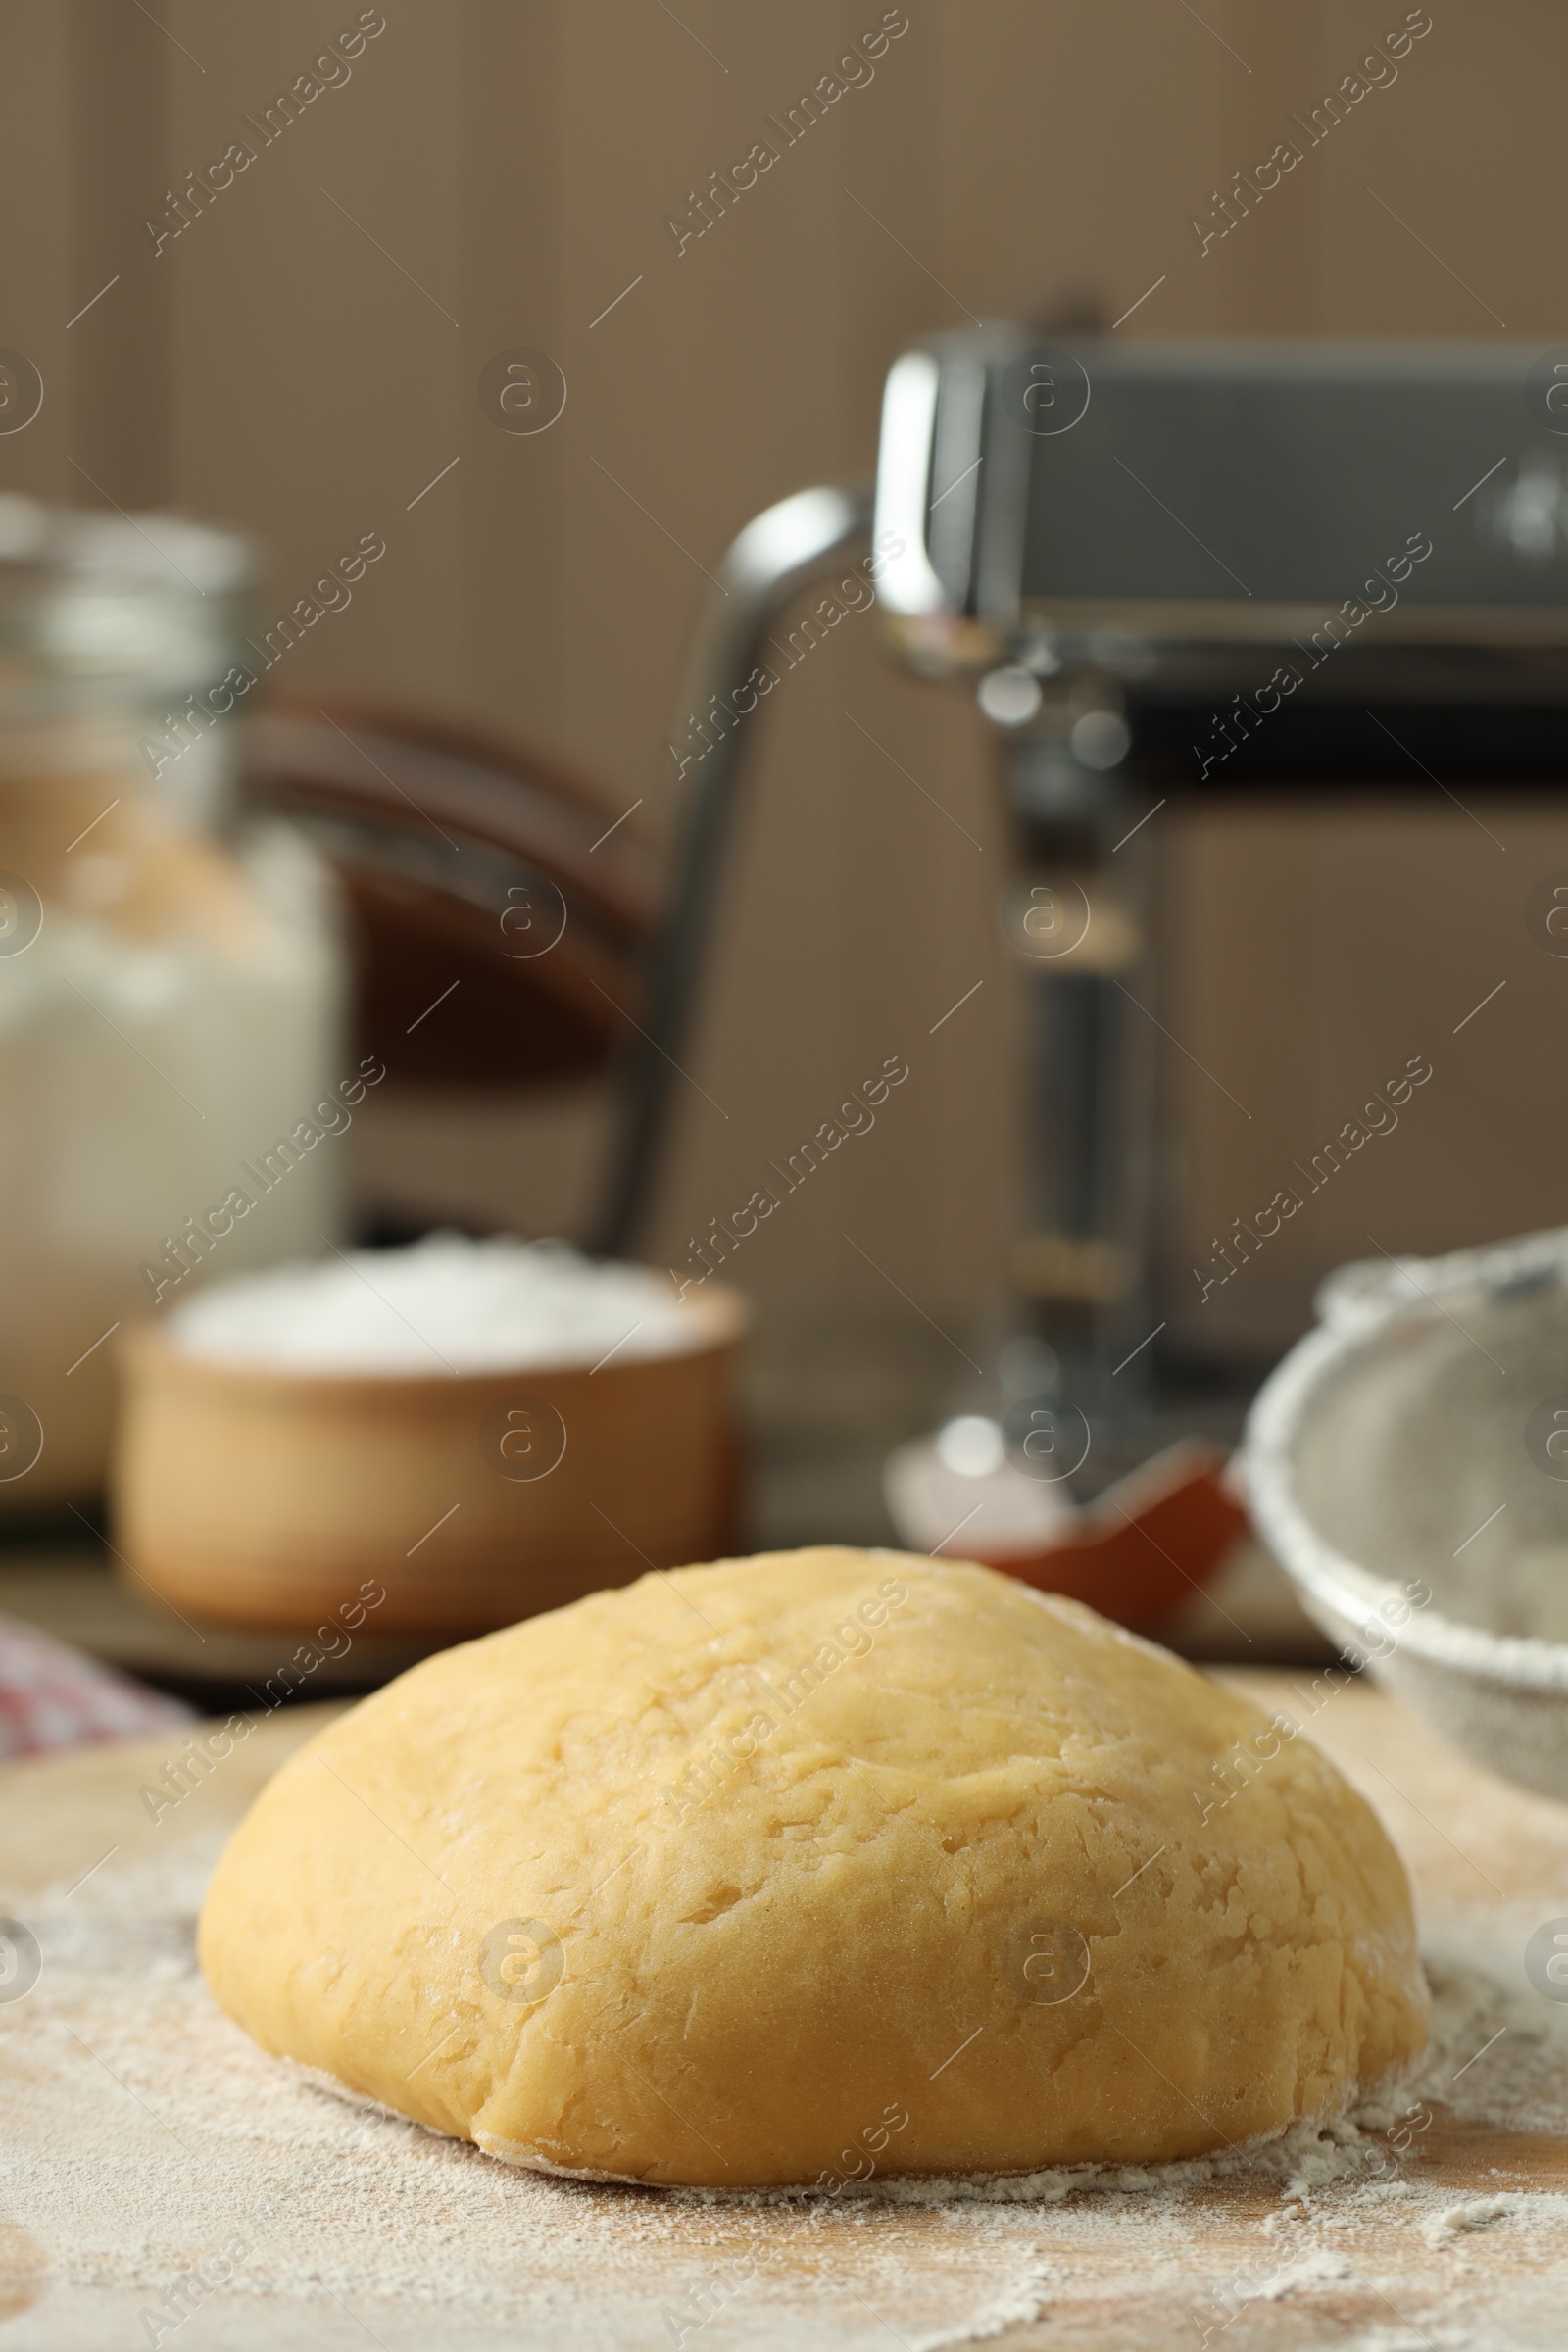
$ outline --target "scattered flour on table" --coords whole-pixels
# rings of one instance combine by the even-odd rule
[[[1423,2225],[1422,2234],[1428,2243],[1437,2247],[1463,2233],[1480,2230],[1507,2217],[1544,2221],[1568,2219],[1568,2197],[1552,2192],[1508,2192],[1449,2206]]]
[[[514,2170],[401,2120],[321,2092],[258,2050],[213,2007],[194,1964],[193,1921],[222,1833],[128,1864],[109,1861],[68,1898],[63,1886],[24,1908],[46,1955],[40,1983],[26,2001],[0,2008],[0,2061],[30,2084],[0,2142],[0,2214],[42,2243],[53,2263],[52,2285],[31,2313],[6,2323],[18,2352],[61,2352],[147,2336],[140,2317],[196,2265],[238,2240],[244,2249],[203,2323],[215,2344],[312,2345],[334,2300],[392,2352],[492,2351],[624,2352],[673,2344],[690,2352],[800,2352],[824,2342],[863,2352],[897,2334],[912,2352],[978,2343],[1047,2313],[1137,2304],[1169,2311],[1171,2340],[1221,2328],[1245,2310],[1361,2286],[1391,2302],[1387,2345],[1534,2346],[1558,2340],[1500,2300],[1494,2275],[1468,2333],[1447,2334],[1424,2302],[1402,2335],[1416,2276],[1465,2282],[1465,2250],[1522,2230],[1560,2259],[1568,2255],[1568,2198],[1499,2192],[1459,2206],[1421,2180],[1419,2136],[1402,2157],[1392,2142],[1424,2098],[1467,2096],[1486,2113],[1488,2070],[1524,2063],[1547,2072],[1537,2104],[1568,2122],[1568,2020],[1535,2018],[1457,1949],[1437,1964],[1437,2032],[1419,2076],[1393,2099],[1261,2146],[1166,2167],[1059,2167],[1023,2178],[860,2181],[836,2197],[604,2187]],[[1501,2028],[1490,2057],[1463,2069]],[[331,2315],[345,2342],[360,2331]]]

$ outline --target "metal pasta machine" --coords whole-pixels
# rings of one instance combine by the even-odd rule
[[[1158,1211],[1152,1051],[1160,1005],[1149,944],[1147,814],[1175,797],[1339,791],[1373,780],[1391,792],[1556,782],[1568,719],[1568,351],[1277,342],[1121,343],[1101,335],[1046,346],[1004,326],[925,340],[896,358],[886,381],[875,485],[804,489],[742,529],[719,564],[679,702],[680,732],[692,747],[684,837],[667,914],[654,936],[643,1044],[628,1063],[621,1138],[599,1242],[621,1249],[633,1238],[662,1130],[734,801],[760,719],[748,684],[767,633],[796,593],[869,548],[889,646],[910,671],[975,695],[996,729],[1016,860],[999,915],[1023,983],[1020,1084],[1031,1149],[1012,1261],[1021,1327],[1034,1336],[1038,1379],[1101,1422],[1143,1410],[1161,1359],[1152,1274]]]

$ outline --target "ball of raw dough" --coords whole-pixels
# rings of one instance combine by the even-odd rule
[[[513,2163],[641,2181],[722,2185],[823,2183],[881,2174],[1016,2171],[1080,2160],[1158,2160],[1222,2149],[1332,2112],[1400,2071],[1425,2044],[1428,2010],[1404,1871],[1369,1807],[1306,1740],[1090,1610],[976,1566],[826,1547],[658,1574],[431,1658],[322,1731],[268,1786],[221,1858],[201,1921],[201,1958],[217,2001],[266,2047]]]

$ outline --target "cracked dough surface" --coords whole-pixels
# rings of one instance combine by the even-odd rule
[[[1335,2111],[1403,2068],[1425,2045],[1428,2010],[1404,1871],[1370,1808],[1309,1742],[1093,1612],[977,1566],[823,1547],[653,1575],[429,1659],[326,1728],[270,1781],[221,1857],[201,1921],[201,1958],[217,2002],[260,2042],[420,2122],[516,2163],[675,2185],[827,2184],[865,2174],[1022,2171],[1077,2160],[1155,2161],[1207,2152]]]

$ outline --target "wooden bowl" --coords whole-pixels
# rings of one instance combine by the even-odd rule
[[[127,1331],[122,1348],[123,1392],[111,1484],[115,1543],[133,1578],[190,1615],[255,1627],[309,1628],[376,1590],[375,1630],[460,1635],[487,1631],[662,1567],[719,1556],[737,1547],[741,1451],[735,1371],[749,1314],[739,1295],[719,1288],[684,1308],[702,1325],[701,1343],[682,1353],[582,1366],[434,1376],[304,1373],[212,1361],[177,1349],[154,1324]]]

